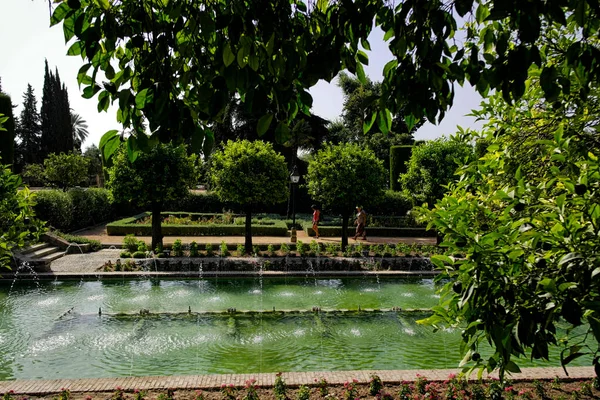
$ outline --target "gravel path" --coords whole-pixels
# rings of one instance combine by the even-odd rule
[[[50,267],[53,272],[95,272],[109,260],[113,263],[118,259],[121,251],[120,249],[106,249],[94,252],[83,254],[74,254],[66,255],[52,262]]]

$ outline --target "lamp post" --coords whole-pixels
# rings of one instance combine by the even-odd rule
[[[295,221],[295,188],[300,179],[300,176],[297,170],[296,164],[294,165],[291,172],[290,176],[290,180],[292,187],[292,211],[293,217],[291,235],[291,242],[295,243],[297,240],[297,235]]]

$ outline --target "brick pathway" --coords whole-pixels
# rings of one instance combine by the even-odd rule
[[[263,373],[259,374],[234,374],[210,375],[126,377],[87,379],[33,380],[0,381],[0,393],[5,393],[11,390],[18,394],[43,395],[60,392],[63,387],[75,392],[98,392],[113,391],[117,386],[127,391],[131,391],[135,389],[144,390],[173,388],[174,389],[217,389],[223,384],[232,384],[238,387],[242,387],[247,379],[255,378],[259,386],[273,386],[275,379],[275,373]],[[314,385],[315,379],[325,378],[330,384],[342,384],[347,381],[355,379],[362,383],[368,382],[371,374],[376,374],[386,383],[399,383],[403,381],[414,381],[418,375],[423,376],[430,380],[442,381],[447,379],[448,375],[460,370],[391,370],[319,372],[294,372],[282,373],[288,386],[309,385]],[[511,378],[515,381],[542,379],[552,379],[557,376],[561,378],[568,378],[573,380],[594,378],[595,374],[592,367],[569,367],[569,377],[564,374],[563,368],[553,367],[547,368],[524,368],[522,374],[514,374]]]

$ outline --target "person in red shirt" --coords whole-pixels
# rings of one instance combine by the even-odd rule
[[[318,223],[320,222],[320,211],[316,205],[312,205],[311,207],[313,211],[312,222],[312,227],[315,233],[315,236],[317,240],[319,237]]]

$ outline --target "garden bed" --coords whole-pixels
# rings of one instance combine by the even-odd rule
[[[98,400],[102,399],[125,400],[232,400],[241,399],[245,400],[274,399],[306,400],[315,399],[345,400],[366,399],[389,400],[440,400],[444,399],[479,400],[493,399],[526,400],[563,400],[571,399],[578,400],[597,399],[600,394],[596,380],[588,379],[576,381],[570,380],[525,381],[501,383],[495,380],[479,382],[459,380],[450,375],[445,381],[430,381],[425,377],[417,377],[416,381],[396,382],[384,382],[372,375],[369,383],[360,383],[356,380],[348,381],[342,384],[330,384],[324,378],[316,379],[308,385],[286,385],[285,380],[276,380],[273,386],[260,387],[250,373],[249,378],[244,385],[223,384],[220,388],[196,389],[185,389],[171,388],[142,390],[117,387],[111,392],[72,392],[65,388],[60,392],[52,395],[22,397],[23,393],[7,393],[3,395],[4,400],[16,400],[20,398],[58,400]]]
[[[423,227],[375,227],[367,226],[366,229],[367,236],[382,237],[436,237],[436,230],[428,230]],[[342,234],[342,226],[328,225],[319,225],[319,233],[321,237],[340,237]],[[302,223],[303,229],[309,237],[315,236],[315,232],[312,228],[312,222],[306,221]],[[353,237],[355,233],[355,226],[350,226],[347,230],[348,237]]]
[[[232,214],[181,213],[173,212],[164,212],[160,214],[168,221],[162,224],[162,235],[167,236],[245,236],[244,217]],[[107,224],[107,235],[121,235],[152,236],[152,229],[149,211],[140,214]],[[288,236],[288,229],[286,223],[282,220],[263,218],[259,216],[252,219],[252,236]]]

